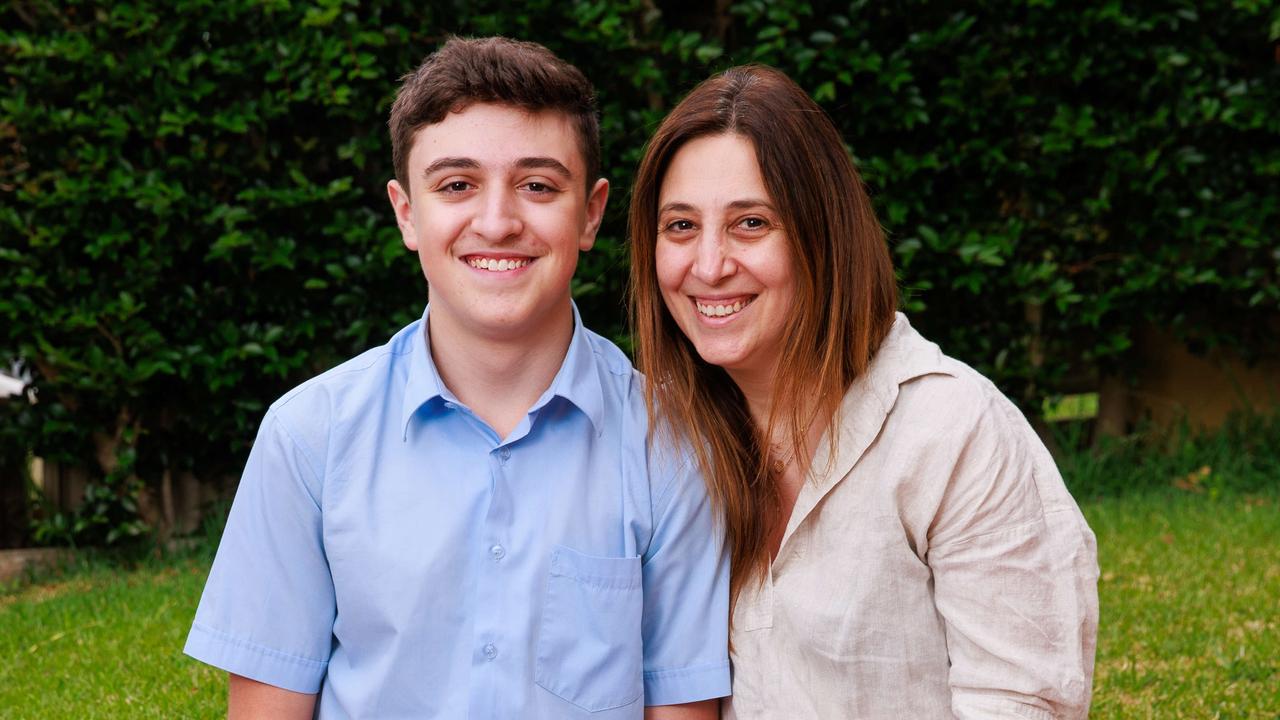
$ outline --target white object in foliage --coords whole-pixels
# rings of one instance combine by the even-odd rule
[[[0,398],[5,398],[22,394],[25,382],[0,372]]]

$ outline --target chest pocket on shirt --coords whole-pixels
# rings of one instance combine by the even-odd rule
[[[632,704],[643,694],[641,629],[643,594],[640,558],[607,558],[588,556],[563,546],[553,548],[536,656],[535,680],[541,687],[590,712],[597,712]]]

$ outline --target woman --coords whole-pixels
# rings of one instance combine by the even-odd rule
[[[1088,711],[1097,619],[1095,541],[1046,451],[1020,413],[984,378],[921,337],[895,309],[896,293],[889,254],[863,185],[830,119],[785,75],[768,67],[737,67],[702,83],[670,113],[654,135],[639,168],[630,213],[633,307],[639,367],[649,376],[650,407],[663,407],[666,431],[689,436],[724,523],[732,561],[734,687],[726,718],[1083,718]]]

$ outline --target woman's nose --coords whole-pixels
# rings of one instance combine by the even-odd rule
[[[720,233],[705,233],[698,238],[693,273],[698,280],[708,284],[715,284],[728,275],[732,274],[733,264],[728,250],[726,238]]]

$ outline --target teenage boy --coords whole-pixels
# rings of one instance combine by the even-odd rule
[[[717,698],[728,694],[727,570],[705,492],[687,456],[650,443],[639,377],[619,349],[583,327],[569,292],[579,252],[591,248],[605,208],[609,183],[600,178],[598,128],[592,88],[579,71],[536,44],[492,38],[449,41],[403,81],[390,118],[395,173],[387,188],[406,247],[418,254],[430,290],[427,311],[388,342],[305,383],[278,400],[267,413],[250,456],[186,646],[187,654],[229,671],[232,717],[415,718],[714,718]]]

